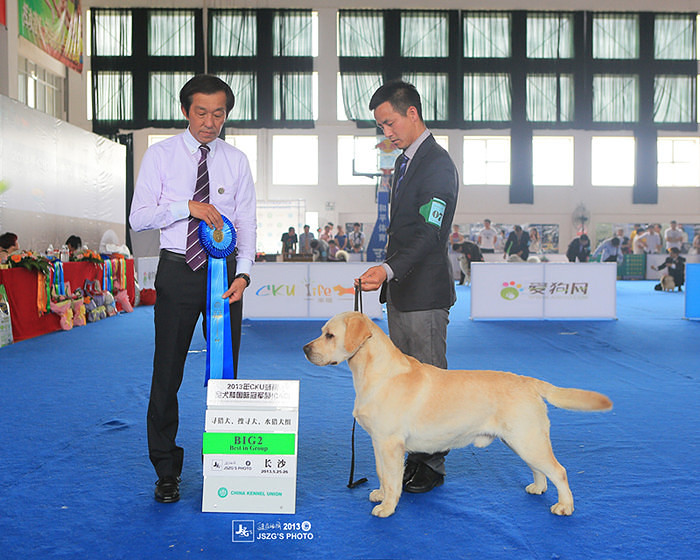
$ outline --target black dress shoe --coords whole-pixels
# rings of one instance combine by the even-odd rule
[[[179,487],[180,477],[166,476],[161,478],[156,482],[155,495],[156,501],[163,503],[170,503],[177,502],[180,498]]]
[[[416,472],[420,463],[407,459],[405,463],[403,477],[403,483],[404,485],[412,479]]]
[[[413,476],[404,485],[404,491],[411,493],[425,493],[444,483],[444,475],[438,473],[423,463],[420,463],[417,468]]]

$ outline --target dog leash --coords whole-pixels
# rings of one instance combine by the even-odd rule
[[[353,418],[352,434],[351,439],[351,462],[349,480],[347,487],[352,489],[368,481],[368,479],[364,477],[354,482],[355,460],[355,437],[356,419]],[[358,283],[355,288],[354,311],[362,312],[361,282],[358,278]]]

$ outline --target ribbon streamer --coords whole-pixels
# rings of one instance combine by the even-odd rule
[[[208,255],[207,308],[207,356],[205,386],[210,378],[217,379],[234,379],[233,358],[231,339],[230,317],[228,300],[222,297],[228,286],[227,257],[235,251],[237,238],[235,228],[227,218],[223,216],[224,226],[221,230],[215,230],[209,227],[204,221],[200,221],[198,233],[200,243]]]
[[[54,264],[54,289],[57,296],[65,296],[65,287],[62,262],[57,260]]]

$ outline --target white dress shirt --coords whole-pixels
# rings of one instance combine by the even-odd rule
[[[160,228],[160,248],[185,255],[189,211],[188,203],[193,197],[200,154],[198,141],[193,137],[189,130],[152,145],[145,153],[135,186],[129,222],[135,231]],[[210,150],[207,159],[210,187],[209,202],[234,225],[237,235],[237,273],[250,273],[255,258],[257,221],[255,189],[247,157],[239,150],[219,138],[208,144]]]

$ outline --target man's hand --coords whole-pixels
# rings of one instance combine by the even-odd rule
[[[218,230],[222,230],[224,223],[220,213],[213,205],[207,203],[190,200],[188,204],[191,217],[197,218],[203,221],[208,225]]]
[[[355,280],[355,288],[358,284],[358,280],[361,282],[362,291],[374,291],[381,287],[387,277],[387,273],[382,265],[370,267],[366,272],[362,274],[360,278]]]
[[[228,290],[222,294],[222,298],[227,298],[230,304],[235,302],[241,300],[244,291],[247,286],[247,281],[243,278],[236,278],[231,284]]]

